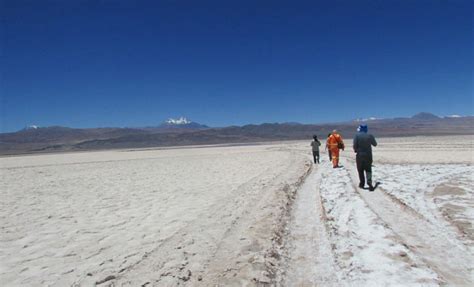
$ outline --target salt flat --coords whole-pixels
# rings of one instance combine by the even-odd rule
[[[286,286],[470,286],[474,283],[474,262],[472,222],[474,222],[474,197],[473,136],[457,136],[453,137],[416,137],[379,139],[379,147],[374,149],[373,179],[381,185],[373,192],[357,188],[358,180],[355,164],[355,156],[350,147],[350,140],[346,140],[346,150],[341,153],[343,169],[332,169],[326,155],[297,193],[289,229],[279,284]],[[311,222],[317,222],[316,226],[311,226]]]
[[[453,137],[421,137],[380,139],[374,154],[374,180],[382,183],[374,193],[357,188],[353,153],[350,149],[350,139],[346,139],[347,150],[341,153],[343,169],[333,171],[323,151],[321,165],[311,164],[309,141],[276,143],[250,146],[185,148],[156,150],[129,150],[7,157],[0,158],[0,223],[2,230],[0,240],[0,281],[3,286],[233,286],[271,285],[288,286],[412,285],[470,285],[473,281],[472,222],[473,218],[473,136]],[[453,260],[443,260],[449,252]]]
[[[280,210],[298,180],[308,168],[304,155],[292,151],[286,146],[256,146],[144,151],[120,151],[11,157],[1,159],[1,198],[0,219],[2,228],[0,260],[1,264],[0,279],[4,286],[29,285],[54,285],[58,286],[100,283],[107,279],[136,286],[149,282],[153,284],[171,284],[200,282],[204,285],[225,280],[229,267],[234,281],[260,278],[266,269],[258,263],[253,264],[248,262],[253,260],[265,262],[266,253],[272,248],[271,238],[277,230]]]

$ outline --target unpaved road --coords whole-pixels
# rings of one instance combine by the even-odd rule
[[[335,285],[339,283],[339,269],[336,264],[332,250],[331,243],[325,222],[327,219],[322,206],[319,187],[321,183],[321,168],[315,168],[307,178],[298,192],[293,211],[293,217],[290,226],[290,232],[291,240],[287,242],[288,258],[283,269],[285,270],[283,285],[304,286],[310,286],[319,285],[324,286],[331,285]]]
[[[443,153],[432,153],[428,163],[422,163],[418,157],[405,158],[405,163],[399,164],[404,158],[397,158],[394,165],[390,163],[391,155],[383,152],[384,163],[374,167],[374,178],[382,183],[374,193],[358,188],[358,179],[353,157],[347,154],[342,160],[344,167],[335,170],[324,156],[322,164],[314,166],[313,170],[297,193],[286,243],[286,251],[280,284],[284,286],[380,286],[436,286],[440,285],[459,286],[474,286],[474,256],[472,246],[472,230],[474,199],[473,189],[474,169],[471,164],[465,164],[465,157],[459,158],[461,162],[447,165],[436,164],[447,160]],[[439,187],[445,187],[440,196]],[[453,187],[458,181],[463,183]],[[451,189],[446,190],[447,183]],[[388,184],[385,190],[384,181]]]

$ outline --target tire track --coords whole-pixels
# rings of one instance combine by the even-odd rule
[[[356,191],[346,168],[332,169],[329,164],[322,164],[320,191],[321,199],[326,216],[325,221],[339,277],[339,286],[362,286],[413,285],[422,284],[428,286],[437,286],[442,282],[437,274],[425,264],[412,252],[398,240],[396,234],[373,212]]]
[[[465,286],[474,286],[473,258],[462,243],[453,240],[445,235],[439,228],[426,220],[421,216],[417,215],[413,209],[407,209],[385,193],[381,187],[374,192],[358,191],[359,195],[374,213],[398,236],[400,241],[406,246],[421,260],[425,263],[443,279],[448,285]],[[354,167],[356,165],[352,162],[351,166],[348,170],[352,180],[353,187],[357,190],[358,177],[357,172]]]
[[[220,201],[213,202],[209,208],[203,211],[191,221],[186,222],[166,237],[161,239],[152,249],[146,251],[136,260],[132,262],[127,262],[125,266],[121,266],[117,270],[112,270],[106,274],[100,274],[100,277],[83,274],[73,285],[86,284],[101,281],[102,277],[114,277],[110,282],[117,283],[134,285],[140,283],[161,281],[162,277],[187,278],[183,273],[187,272],[186,265],[180,265],[188,260],[188,254],[183,248],[186,244],[195,245],[198,243],[211,249],[214,248],[219,239],[219,230],[215,230],[211,228],[214,223],[208,223],[206,224],[201,222],[203,217],[218,218],[224,218],[223,222],[233,224],[230,216],[225,216],[229,211],[236,200],[244,200],[247,194],[273,167],[269,167],[261,171],[251,178],[236,187],[235,192],[226,194]],[[182,260],[175,264],[169,264],[162,259],[167,257],[172,258],[175,257]],[[152,266],[154,270],[151,273],[147,266]],[[239,194],[238,198],[234,194]]]
[[[272,184],[255,193],[251,194],[247,199],[247,203],[237,222],[226,231],[212,257],[212,261],[207,268],[208,278],[203,281],[203,286],[213,286],[217,283],[221,286],[240,286],[248,284],[249,280],[259,286],[272,283],[279,255],[275,245],[279,245],[277,242],[280,231],[283,227],[290,197],[300,185],[308,173],[311,165],[306,165],[301,169],[303,176],[300,172],[294,172],[301,177],[296,177],[289,174],[287,170],[297,171],[303,157],[297,153],[290,152],[290,163],[270,180]],[[287,181],[296,178],[296,181]]]
[[[242,266],[260,247],[256,246],[247,250],[245,254],[241,253],[245,246],[253,243],[246,230],[250,226],[254,224],[259,215],[254,212],[268,205],[267,196],[274,192],[277,187],[274,182],[280,182],[287,172],[286,167],[280,167],[277,173],[269,171],[276,167],[269,167],[239,186],[222,200],[216,203],[192,221],[187,223],[176,231],[143,257],[140,261],[120,272],[114,279],[114,283],[134,285],[139,284],[163,285],[167,286],[175,284],[187,286],[213,286],[218,283],[226,282],[229,274],[237,272]],[[293,155],[288,154],[289,166],[295,168],[300,161]],[[210,221],[203,221],[202,217],[215,218]],[[262,192],[262,184],[273,183],[266,187]],[[244,272],[252,273],[252,268]]]
[[[289,241],[287,244],[288,252],[288,256],[286,264],[283,286],[331,286],[338,285],[339,281],[337,269],[332,251],[331,244],[327,233],[325,221],[326,219],[320,196],[319,189],[321,181],[321,171],[317,167],[307,178],[299,190],[295,202],[289,235]]]

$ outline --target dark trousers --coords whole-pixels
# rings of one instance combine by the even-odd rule
[[[332,161],[332,156],[331,151],[332,150],[328,149],[329,161]]]
[[[319,163],[319,159],[320,155],[319,156],[319,151],[314,151],[312,152],[313,154],[314,163]]]
[[[371,171],[372,163],[372,157],[370,156],[357,154],[356,159],[357,168],[359,177],[360,185],[365,185],[365,178],[367,179],[367,183],[368,185],[372,185],[372,169]],[[365,171],[365,176],[364,174]]]

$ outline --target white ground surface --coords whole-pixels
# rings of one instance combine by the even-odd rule
[[[273,285],[282,286],[474,286],[473,263],[474,176],[473,136],[459,137],[424,137],[381,139],[374,153],[374,180],[381,183],[375,192],[359,189],[350,146],[342,154],[342,169],[331,169],[326,153],[322,153],[322,164],[311,166],[309,141],[254,146],[99,152],[28,156],[0,158],[0,282],[2,286],[227,286]]]
[[[286,286],[431,286],[436,285],[463,286],[474,286],[474,254],[472,249],[474,198],[473,136],[453,137],[426,137],[381,139],[374,151],[374,180],[380,183],[379,188],[374,192],[357,188],[358,179],[354,161],[355,156],[350,150],[350,142],[346,143],[348,149],[342,153],[342,169],[332,169],[324,153],[322,165],[317,165],[297,194],[286,244],[286,265],[283,269],[280,284]],[[330,246],[331,254],[326,253]]]
[[[102,152],[5,158],[1,159],[1,194],[0,221],[2,230],[0,244],[0,281],[3,286],[68,286],[73,284],[94,285],[109,279],[103,285],[111,284],[137,286],[143,285],[170,286],[181,284],[205,286],[220,282],[239,285],[243,282],[269,281],[266,265],[271,258],[268,254],[273,247],[272,239],[277,233],[290,193],[296,190],[296,184],[308,168],[305,156],[292,152],[287,146],[258,146],[254,147],[210,148],[127,152]]]

